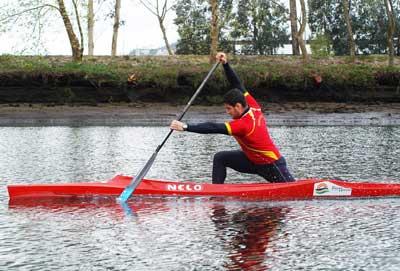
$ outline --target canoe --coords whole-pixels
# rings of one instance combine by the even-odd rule
[[[359,198],[382,197],[396,197],[400,196],[400,184],[361,182],[350,182],[339,180],[330,180],[314,179],[300,180],[289,183],[262,183],[240,184],[217,184],[186,182],[180,182],[157,180],[144,179],[136,189],[133,195],[158,196],[183,196],[187,197],[196,196],[212,196],[235,197],[253,199],[276,200],[303,200],[323,198]],[[131,181],[132,177],[119,175],[104,183],[97,182],[50,184],[23,184],[7,185],[10,200],[12,199],[46,197],[85,197],[108,196],[118,196]]]

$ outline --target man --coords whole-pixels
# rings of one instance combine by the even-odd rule
[[[232,121],[224,123],[213,123],[187,124],[176,120],[172,121],[170,128],[179,131],[186,131],[204,134],[213,133],[232,135],[238,142],[242,150],[226,151],[219,152],[214,156],[213,165],[212,180],[213,184],[223,184],[226,177],[226,168],[228,167],[243,173],[258,174],[270,182],[292,182],[294,180],[287,168],[285,159],[280,153],[270,137],[261,108],[254,98],[246,91],[235,72],[231,68],[224,53],[218,53],[216,57],[223,65],[227,78],[233,88],[224,95],[224,105],[227,113],[232,117]]]

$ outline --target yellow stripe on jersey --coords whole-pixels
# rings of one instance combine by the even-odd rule
[[[250,109],[248,112],[251,117],[253,121],[253,126],[251,131],[247,134],[245,135],[248,136],[249,136],[255,131],[256,125],[255,117],[253,111]]]
[[[232,135],[232,130],[230,124],[227,122],[225,122],[225,125],[227,129],[229,135]]]

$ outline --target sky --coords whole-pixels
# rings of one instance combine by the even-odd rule
[[[156,48],[164,46],[164,42],[157,18],[146,9],[136,0],[122,0],[121,9],[121,20],[125,20],[125,24],[121,26],[119,31],[117,53],[119,55],[127,55],[131,50],[141,48]],[[71,50],[68,38],[61,18],[56,12],[52,12],[51,28],[47,28],[47,33],[43,36],[44,44],[47,51],[45,54],[54,55],[66,55],[71,54]],[[14,54],[20,52],[24,46],[24,43],[30,43],[29,39],[30,31],[17,27],[11,32],[0,33],[0,54]],[[94,38],[94,55],[110,55],[111,51],[112,27],[113,21],[109,19],[105,21],[101,19],[95,23]],[[167,14],[165,25],[167,30],[167,37],[171,43],[178,41],[177,27],[172,23],[175,16],[174,11],[170,10]],[[8,0],[0,0],[0,8],[4,3]],[[27,51],[26,54],[32,54],[32,51]],[[96,10],[96,4],[94,9]]]
[[[125,21],[124,25],[120,27],[118,40],[117,55],[126,55],[134,49],[145,49],[158,48],[164,46],[164,42],[157,18],[152,14],[137,0],[122,0],[121,13],[121,20]],[[27,28],[14,27],[12,31],[8,31],[4,33],[0,33],[0,54],[36,54],[38,53],[48,55],[71,55],[71,50],[68,38],[61,18],[56,11],[52,11],[51,16],[51,27],[47,27],[42,38],[44,50],[36,48],[24,51],[31,42],[30,35],[32,31]],[[112,20],[98,19],[95,24],[94,37],[94,55],[111,55]],[[167,13],[165,24],[170,44],[176,42],[179,38],[176,25],[172,22],[175,16],[175,11],[171,10]],[[0,8],[8,3],[15,3],[14,0],[0,0]],[[100,9],[96,0],[94,9]],[[284,0],[283,3],[288,6],[288,0]],[[108,0],[110,7],[114,1]],[[85,55],[87,52],[87,44],[85,44]],[[106,8],[103,3],[102,10]]]

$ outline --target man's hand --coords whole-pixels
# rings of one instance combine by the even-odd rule
[[[226,64],[227,62],[227,58],[226,54],[222,52],[218,52],[216,56],[216,60],[223,64]]]
[[[171,122],[170,129],[172,129],[178,131],[184,131],[187,127],[188,126],[184,123],[176,120],[174,120]]]

